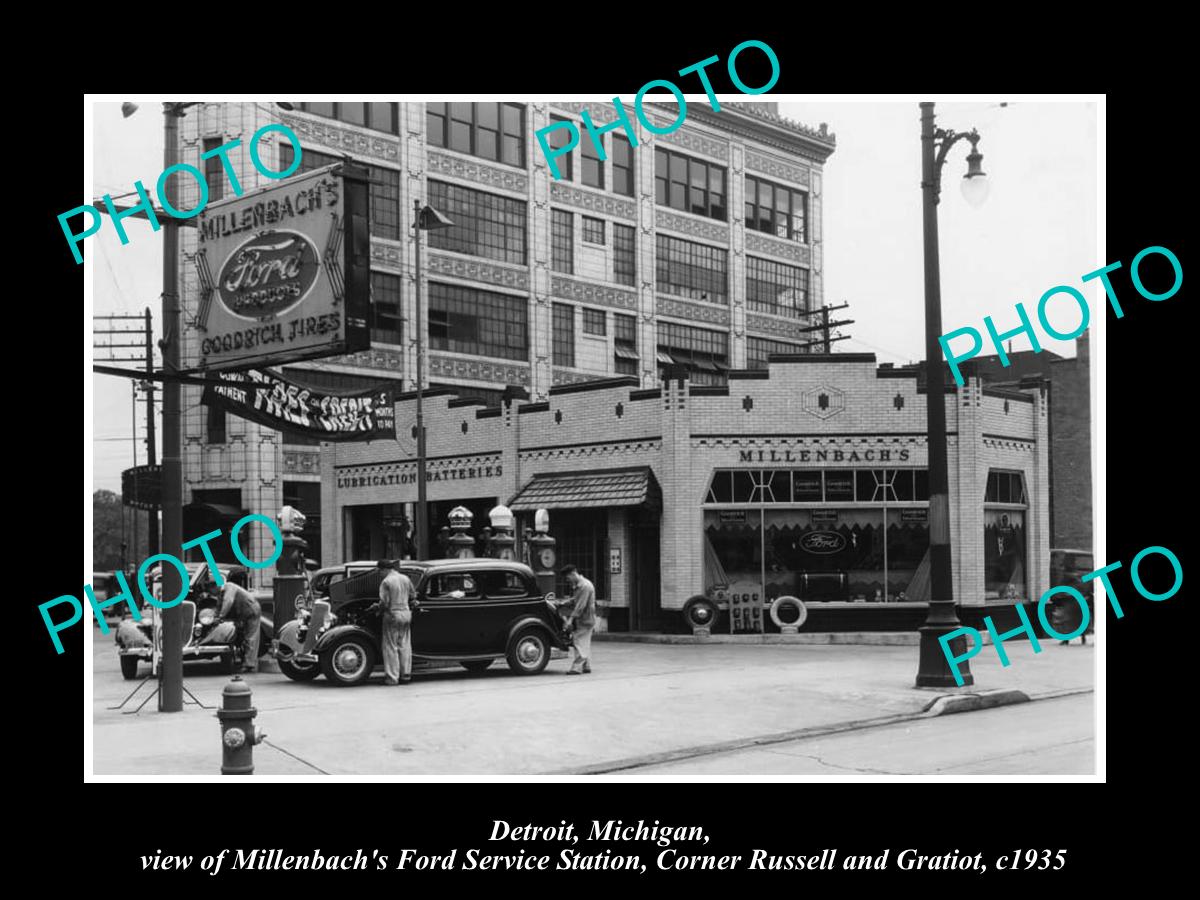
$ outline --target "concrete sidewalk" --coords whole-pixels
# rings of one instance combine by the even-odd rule
[[[1012,664],[1004,669],[990,648],[972,660],[974,687],[944,690],[915,689],[916,647],[794,644],[647,644],[609,640],[594,645],[592,676],[565,678],[566,661],[554,661],[542,676],[513,676],[501,662],[481,676],[454,669],[415,675],[412,685],[385,689],[379,672],[366,687],[343,689],[318,681],[298,685],[277,674],[247,676],[268,743],[255,749],[256,774],[437,775],[559,774],[622,770],[657,759],[676,758],[717,746],[814,729],[848,730],[920,715],[944,697],[937,709],[948,712],[992,702],[969,697],[1007,690],[1007,700],[1053,696],[1093,689],[1093,647],[1048,645],[1036,656],[1026,642],[1007,645]],[[219,728],[214,711],[188,707],[180,714],[158,714],[152,702],[136,717],[110,710],[132,687],[120,678],[111,644],[97,635],[94,682],[94,770],[98,775],[218,774],[220,762]],[[227,680],[196,664],[185,671],[187,687],[205,703],[216,705]]]

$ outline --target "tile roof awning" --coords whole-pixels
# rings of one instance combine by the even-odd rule
[[[515,512],[544,509],[568,509],[639,506],[644,504],[655,510],[661,510],[661,491],[649,467],[638,467],[619,470],[548,474],[535,476],[513,498],[507,505]]]

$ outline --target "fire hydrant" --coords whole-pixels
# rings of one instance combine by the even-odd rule
[[[262,742],[268,736],[252,724],[257,712],[251,705],[251,688],[238,676],[234,676],[222,691],[222,706],[216,714],[221,723],[223,760],[221,768],[221,774],[253,775],[253,746]]]

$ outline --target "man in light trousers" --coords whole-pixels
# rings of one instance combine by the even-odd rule
[[[595,623],[595,589],[593,583],[581,575],[574,565],[567,565],[562,571],[573,591],[571,598],[562,605],[566,608],[565,626],[570,629],[573,625],[573,655],[572,662],[567,674],[587,674],[591,672],[590,655],[591,638]]]
[[[382,610],[382,646],[385,671],[385,684],[393,685],[411,682],[412,656],[411,631],[412,614],[410,602],[414,589],[410,579],[399,571],[399,560],[381,560],[376,565],[387,572],[380,586],[380,598]]]

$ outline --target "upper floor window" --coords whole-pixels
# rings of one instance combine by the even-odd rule
[[[809,270],[769,260],[747,257],[746,281],[748,306],[751,310],[792,317],[800,317],[808,311]]]
[[[803,243],[807,241],[807,196],[805,192],[777,185],[752,176],[746,176],[746,190],[745,207],[746,227],[779,237]]]
[[[663,292],[724,305],[728,305],[727,251],[658,233],[656,237],[657,251],[656,259],[657,289]]]
[[[664,372],[663,367],[668,364],[686,365],[693,383],[701,385],[717,385],[725,383],[725,373],[728,368],[729,333],[712,331],[660,320],[657,324],[658,357],[660,364],[660,377]]]
[[[768,339],[748,336],[747,341],[747,369],[763,369],[767,368],[769,356],[773,354],[797,354],[807,352],[807,346]]]
[[[428,332],[431,349],[519,360],[528,360],[528,299],[521,297],[434,282],[429,283],[429,319]]]
[[[555,158],[560,174],[561,179],[567,181],[573,181],[573,152],[567,152]],[[560,150],[568,143],[568,129],[558,128],[550,132],[548,136],[549,147],[554,150]],[[570,122],[565,117],[551,116],[551,124]]]
[[[589,186],[604,189],[604,166],[599,157],[598,150],[594,142],[589,139],[580,141],[582,165],[582,184]],[[601,142],[605,139],[600,135]]]
[[[379,343],[398,345],[402,343],[400,298],[400,277],[390,274],[373,271],[370,274],[370,284],[372,311],[371,338],[372,344]]]
[[[552,270],[567,274],[573,274],[573,247],[574,243],[573,230],[573,213],[564,210],[552,209]]]
[[[428,142],[433,145],[522,168],[525,166],[525,107],[519,104],[482,102],[476,103],[462,103],[428,102],[426,108]]]
[[[1020,472],[1011,472],[995,470],[989,470],[988,478],[985,491],[985,503],[1002,503],[1027,504],[1022,476]]]
[[[324,103],[300,103],[296,106],[301,110],[312,114],[334,119],[350,124],[399,135],[399,126],[398,103],[352,102]]]
[[[582,309],[583,321],[583,333],[592,335],[601,336],[606,335],[606,311],[600,310],[585,307]]]
[[[612,188],[614,192],[632,197],[634,193],[634,180],[633,149],[625,136],[613,133],[612,138]]]
[[[613,318],[614,347],[615,359],[615,373],[626,375],[638,375],[639,356],[637,351],[636,316],[614,313]]]
[[[524,265],[526,260],[527,206],[525,202],[452,184],[430,180],[428,184],[430,203],[453,222],[453,226],[428,232],[430,248],[451,250]]]
[[[636,275],[636,237],[634,227],[613,222],[613,257],[614,279],[617,283],[631,286],[635,285]]]
[[[554,303],[552,310],[552,346],[553,364],[557,366],[575,367],[575,357],[574,306],[566,304]]]
[[[217,154],[204,160],[204,171],[208,192],[209,203],[223,198],[224,175],[222,160]],[[202,151],[206,153],[222,145],[223,141],[219,138],[204,138]]]
[[[583,241],[589,243],[603,245],[605,244],[605,224],[604,220],[583,215],[582,220],[583,223],[582,234]]]
[[[724,221],[727,221],[726,202],[726,171],[724,167],[698,160],[661,148],[655,148],[655,159],[656,202],[660,205]]]

